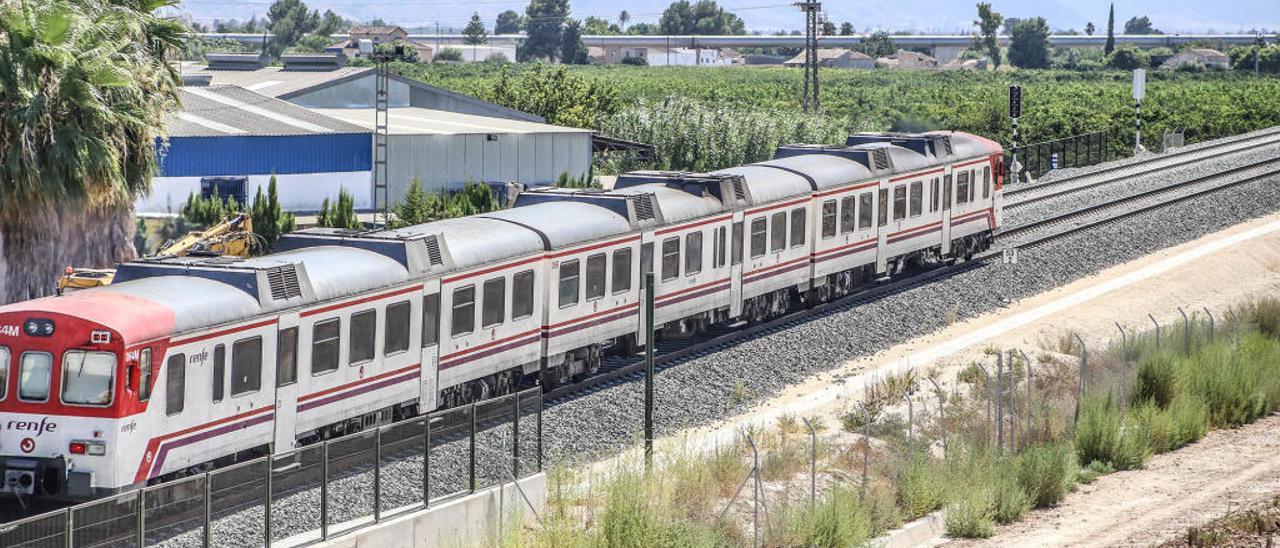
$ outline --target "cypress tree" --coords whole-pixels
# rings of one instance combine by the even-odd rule
[[[1115,36],[1114,32],[1115,28],[1114,4],[1111,4],[1108,22],[1107,37],[1104,49],[1104,54],[1109,55],[1115,50]]]

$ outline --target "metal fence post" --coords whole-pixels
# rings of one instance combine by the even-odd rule
[[[1003,355],[997,352],[997,373],[996,377],[997,387],[996,414],[997,454],[1002,454],[1004,449],[1004,430],[1003,426],[1004,420],[1003,408],[1004,398],[1004,378]]]
[[[424,440],[422,489],[423,495],[423,508],[429,507],[430,489],[430,474],[431,432],[431,415],[426,415],[424,419]]]
[[[537,471],[541,472],[544,468],[543,459],[543,418],[542,414],[544,407],[542,401],[543,392],[541,386],[537,388],[539,395],[539,404],[538,411],[536,415],[537,419],[537,429],[536,427],[537,444],[536,448],[537,452]]]
[[[374,439],[375,443],[374,454],[375,459],[373,473],[374,471],[373,494],[373,515],[375,523],[380,522],[381,514],[380,508],[381,504],[381,467],[382,445],[381,439],[382,435],[382,427],[375,427],[374,434]]]
[[[869,430],[871,419],[869,412],[864,404],[863,408],[864,418],[864,450],[862,472],[862,477],[860,495],[860,502],[864,501],[866,496],[868,477],[869,458],[870,446],[870,439]]]
[[[1032,365],[1030,359],[1023,350],[1019,349],[1019,352],[1024,362],[1027,376],[1027,394],[1026,401],[1027,411],[1026,422],[1024,426],[1024,445],[1027,445],[1034,428],[1033,411],[1033,384]]]
[[[988,443],[990,441],[993,412],[992,390],[991,377],[989,373],[981,363],[977,364],[984,377],[984,381],[986,405],[986,431],[984,437]]]
[[[909,460],[913,455],[914,443],[914,403],[910,393],[908,393],[906,398],[908,405],[908,427],[907,438],[908,452]]]
[[[321,447],[322,457],[321,470],[322,480],[320,488],[320,517],[321,539],[325,541],[328,537],[328,527],[329,523],[328,514],[328,489],[330,472],[329,465],[330,441],[324,440]]]
[[[1081,356],[1079,381],[1077,389],[1075,410],[1073,422],[1078,420],[1080,407],[1086,384],[1087,368],[1087,357],[1088,353],[1086,345],[1078,333],[1073,333],[1074,336],[1081,346]]]
[[[73,508],[69,508],[65,510],[66,514],[65,521],[65,532],[64,539],[66,548],[74,548],[74,525]]]
[[[1210,343],[1214,341],[1216,337],[1216,321],[1212,313],[1207,307],[1202,307],[1207,316],[1209,320],[1209,335]]]
[[[138,489],[136,505],[137,517],[136,525],[137,529],[137,542],[139,548],[145,547],[145,492],[146,490],[144,486],[143,488]]]
[[[811,507],[815,506],[816,502],[816,430],[813,426],[809,418],[802,418],[810,433],[811,443],[811,486],[810,499]]]
[[[1152,314],[1147,314],[1155,326],[1155,349],[1157,353],[1160,351],[1161,335],[1161,327],[1159,323]]]
[[[272,484],[273,456],[269,454],[264,459],[265,480],[264,507],[264,546],[271,546],[271,518]]]
[[[212,543],[211,516],[212,489],[211,485],[212,479],[212,473],[207,471],[204,475],[203,504],[203,518],[204,522],[203,533],[203,548],[210,548]]]
[[[519,438],[520,397],[521,394],[518,390],[514,395],[514,400],[513,405],[514,409],[512,434],[513,446],[513,460],[512,475],[518,480],[520,477],[520,461]]]
[[[754,477],[753,496],[753,516],[752,520],[753,526],[753,546],[759,546],[759,510],[760,488],[761,477],[759,471],[759,462],[758,449],[752,437],[749,433],[747,439],[753,454],[753,472]]]
[[[1125,330],[1121,324],[1117,321],[1114,323],[1121,335],[1121,357],[1122,361],[1127,361],[1128,351],[1127,334]]]
[[[934,378],[929,378],[929,380],[934,387],[938,401],[940,430],[944,459],[947,459],[947,435],[945,417],[945,407],[944,396],[942,391]]]
[[[1177,307],[1184,320],[1184,342],[1185,354],[1189,356],[1191,352],[1191,338],[1189,318],[1181,306]]]
[[[470,423],[470,440],[469,444],[470,450],[469,468],[470,490],[473,494],[477,489],[476,458],[477,413],[477,408],[475,402],[470,405],[471,420]]]

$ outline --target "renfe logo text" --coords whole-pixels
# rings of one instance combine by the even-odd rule
[[[37,438],[46,432],[51,432],[55,431],[58,425],[49,421],[47,417],[43,417],[39,422],[33,421],[15,420],[11,420],[7,423],[6,428],[12,430],[30,432],[34,432]]]

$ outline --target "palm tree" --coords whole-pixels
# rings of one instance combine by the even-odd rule
[[[177,3],[173,0],[44,0],[0,3],[0,156],[0,300],[7,302],[49,294],[61,269],[68,265],[105,266],[134,257],[132,203],[137,196],[148,190],[156,162],[156,140],[161,136],[164,117],[176,107],[179,76],[165,61],[167,53],[178,51],[185,41],[186,29],[175,20],[162,18],[154,12]]]

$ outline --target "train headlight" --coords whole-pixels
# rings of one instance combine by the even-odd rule
[[[47,319],[32,318],[27,320],[24,324],[24,331],[28,336],[49,337],[53,335],[55,330],[54,321]]]
[[[106,454],[106,446],[104,442],[93,440],[72,440],[69,446],[69,452],[73,454],[80,454],[94,456],[101,456]]]

